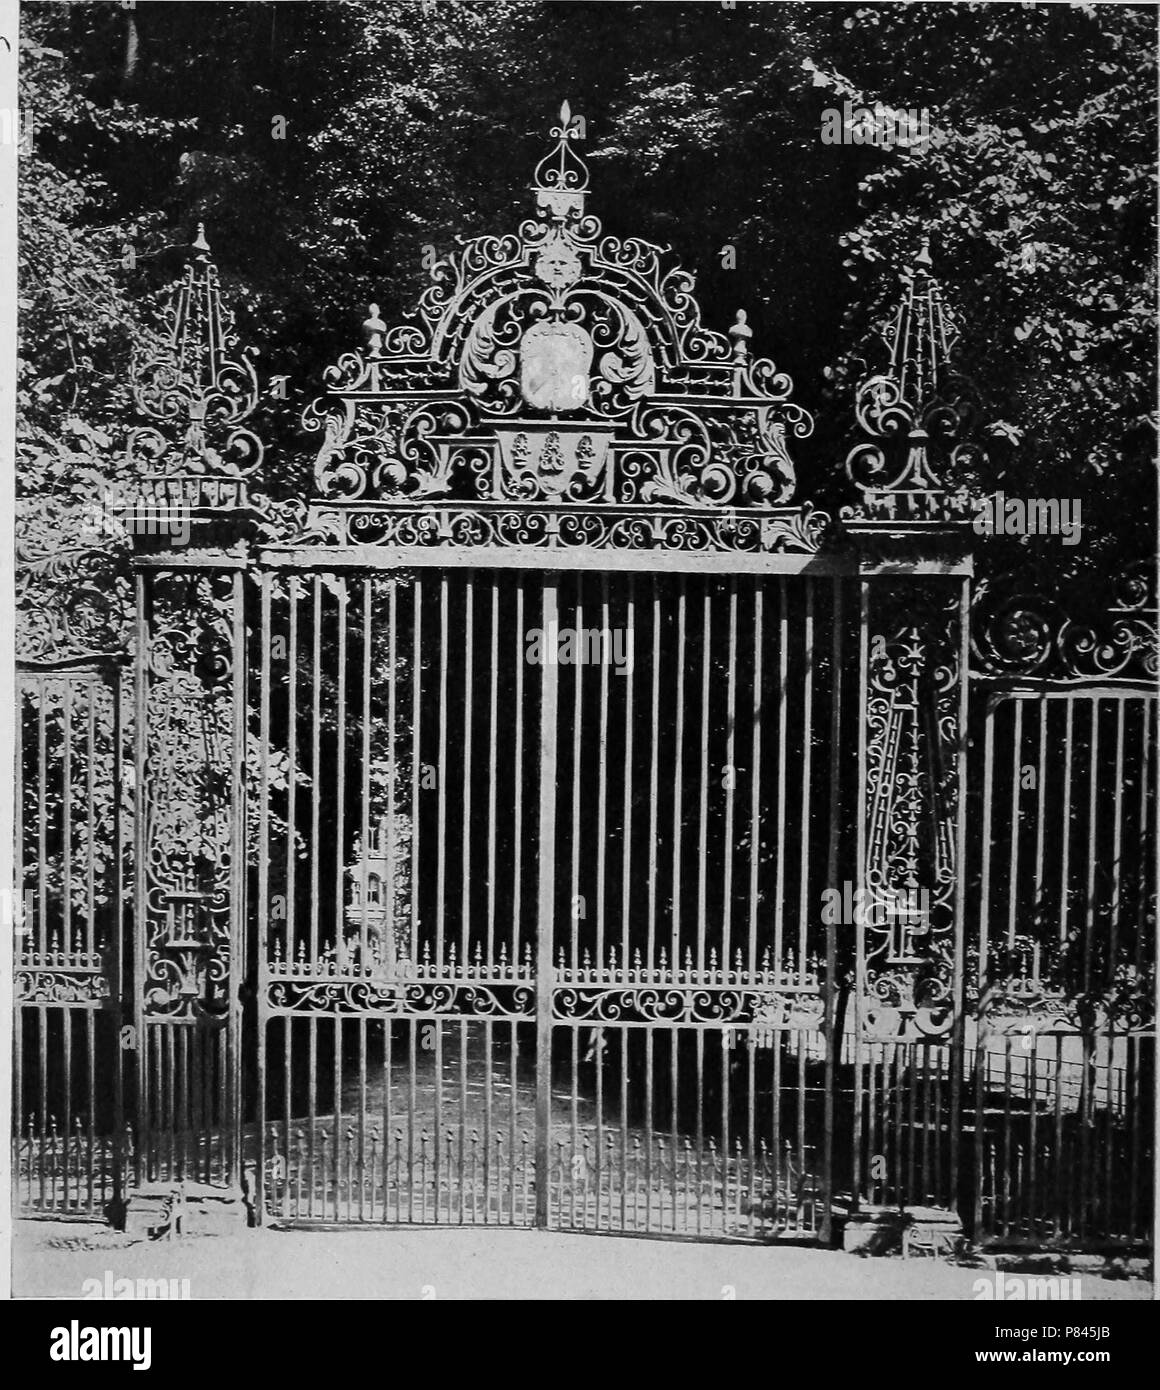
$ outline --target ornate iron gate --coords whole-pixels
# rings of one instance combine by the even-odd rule
[[[171,360],[137,369],[137,399],[156,419],[189,423],[174,446],[149,427],[135,441],[153,470],[144,498],[188,513],[196,545],[178,561],[163,544],[139,542],[139,880],[136,897],[146,1048],[139,1095],[153,1169],[246,1183],[259,1220],[477,1222],[748,1238],[829,1237],[832,1213],[864,1201],[876,1118],[875,1047],[920,1046],[949,1085],[902,1144],[953,1188],[959,1068],[945,1066],[961,981],[962,914],[958,878],[966,501],[941,490],[926,454],[949,333],[933,283],[920,263],[893,334],[889,373],[869,380],[851,470],[865,498],[838,538],[826,516],[796,504],[788,441],[813,427],[772,362],[750,359],[743,313],[726,338],[701,326],[690,278],[644,242],[606,237],[585,209],[587,174],[574,149],[580,128],[566,109],[533,185],[538,216],[515,236],[478,239],[435,267],[416,322],[389,330],[372,306],[364,351],[345,354],[304,423],[321,434],[313,501],[273,502],[249,490],[262,448],[246,425],[258,384],[223,315],[204,237],[174,311]],[[924,925],[826,916],[821,904],[856,881],[888,912],[900,888],[933,896]]]
[[[37,938],[21,961],[25,1209],[88,1211],[125,1188],[187,1181],[246,1193],[257,1221],[502,1224],[738,1239],[830,1238],[833,1222],[870,1207],[956,1206],[976,1237],[1137,1241],[1146,1217],[1144,1107],[1154,1047],[1151,1020],[1098,1009],[1141,984],[1154,957],[1153,883],[1115,849],[1147,832],[1156,765],[1142,688],[1103,683],[1083,691],[995,688],[980,739],[984,868],[966,853],[971,500],[953,472],[974,450],[947,357],[955,336],[924,253],[910,272],[883,370],[862,382],[848,472],[861,500],[837,521],[797,503],[789,442],[812,428],[774,364],[750,358],[743,314],[726,337],[701,326],[690,278],[644,242],[606,237],[590,215],[568,110],[533,184],[538,216],[512,236],[478,238],[436,265],[416,319],[390,330],[371,307],[364,350],[343,355],[304,422],[321,435],[311,501],[255,493],[257,376],[234,336],[203,235],[174,306],[168,355],[134,367],[136,401],[151,422],[129,436],[143,479],[135,519],[133,892],[83,890],[75,865],[94,866],[94,832],[65,834],[83,801],[65,790],[63,817],[44,788],[124,771],[60,710],[95,709],[107,661],[81,662],[71,674],[28,666],[22,881],[37,891]],[[1071,815],[1065,867],[1046,862],[1043,841],[1054,771],[1028,792],[1001,768],[1023,764],[1034,723],[1041,779],[1063,707],[1067,797],[1082,774],[1090,844]],[[1082,989],[1012,958],[1056,879],[1064,884],[1060,943],[1077,922]],[[1088,1001],[1098,1018],[1033,1033],[1029,1068],[994,1033],[1001,999]],[[116,1113],[94,1110],[92,1079],[116,1028]],[[189,522],[189,549],[171,546],[151,516]],[[1079,1047],[1075,1119],[1063,1072]],[[1077,1157],[1080,1192],[1057,1198]],[[92,942],[103,913],[113,951]]]
[[[815,755],[815,745],[839,725],[844,636],[841,580],[476,571],[265,573],[260,685],[259,1064],[266,1210],[282,1220],[467,1221],[718,1235],[816,1234],[824,1223],[827,943],[817,910],[836,841],[839,762]],[[589,644],[573,662],[550,634]]]

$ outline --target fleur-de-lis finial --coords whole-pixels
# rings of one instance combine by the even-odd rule
[[[551,133],[557,142],[553,151],[542,159],[536,169],[533,185],[538,211],[547,213],[555,221],[562,221],[572,216],[582,216],[584,207],[584,195],[588,185],[588,170],[574,148],[574,142],[581,138],[584,130],[582,119],[574,115],[569,102],[565,99],[560,106],[559,125],[552,128]]]

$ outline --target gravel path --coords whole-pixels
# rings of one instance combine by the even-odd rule
[[[509,1230],[245,1231],[230,1236],[191,1238],[171,1243],[131,1243],[104,1228],[20,1221],[13,1247],[13,1292],[16,1297],[80,1298],[85,1279],[123,1278],[188,1279],[192,1299],[614,1299],[970,1299],[983,1272],[925,1259],[866,1259],[842,1253],[790,1247],[770,1248]],[[1138,1279],[1119,1281],[1083,1276],[1083,1300],[1150,1298],[1152,1285]]]

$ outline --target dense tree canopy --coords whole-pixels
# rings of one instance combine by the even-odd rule
[[[723,329],[743,305],[755,330],[755,347],[793,374],[797,398],[820,417],[818,433],[799,449],[800,494],[834,504],[851,420],[852,368],[898,293],[898,275],[929,233],[935,270],[964,325],[960,352],[1002,450],[989,483],[1019,494],[1083,497],[1086,545],[1056,552],[1061,565],[1082,569],[1151,550],[1154,506],[1155,10],[1107,5],[544,4],[537,0],[255,3],[35,5],[23,9],[22,100],[35,134],[21,161],[20,414],[26,515],[63,512],[121,465],[113,440],[125,419],[128,353],[203,220],[246,340],[260,346],[263,375],[289,374],[289,401],[269,414],[269,472],[286,488],[303,486],[311,452],[296,429],[297,408],[317,392],[323,367],[355,342],[369,300],[391,321],[409,307],[424,283],[423,247],[447,250],[455,236],[510,229],[528,210],[527,182],[562,97],[586,118],[595,210],[609,231],[669,243],[698,275],[706,321]],[[927,111],[940,138],[922,150],[821,142],[822,112],[848,101]],[[997,539],[984,563],[1010,564]],[[736,268],[724,268],[723,246],[735,247]]]

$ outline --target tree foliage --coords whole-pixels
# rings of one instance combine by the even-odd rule
[[[424,248],[447,249],[455,236],[507,229],[528,212],[527,183],[562,97],[586,117],[595,209],[610,231],[670,243],[698,274],[706,320],[722,328],[745,306],[756,346],[793,374],[798,398],[819,416],[819,431],[800,451],[801,494],[831,504],[841,497],[856,364],[899,293],[899,274],[929,233],[936,272],[962,322],[961,355],[1001,449],[989,483],[1014,494],[1082,497],[1088,546],[1058,553],[1060,565],[1095,568],[1151,548],[1155,415],[1155,15],[1141,6],[626,4],[338,0],[328,3],[45,4],[24,10],[21,96],[36,133],[21,167],[21,485],[33,514],[59,516],[124,465],[116,441],[129,416],[126,369],[132,345],[145,335],[159,296],[203,220],[246,340],[259,345],[264,375],[288,374],[288,399],[268,411],[269,481],[274,492],[308,487],[310,449],[296,429],[297,409],[317,391],[324,366],[353,343],[371,300],[389,321],[408,309],[425,281]],[[846,101],[927,109],[941,139],[923,151],[821,143],[822,112]],[[1011,563],[997,539],[984,563]]]

